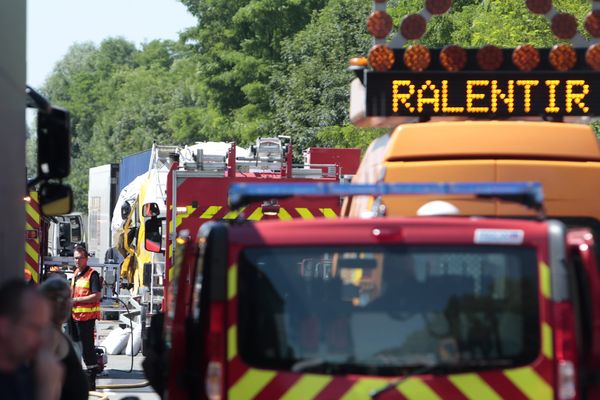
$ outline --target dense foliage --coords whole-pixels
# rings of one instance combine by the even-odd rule
[[[298,148],[317,145],[366,147],[382,130],[357,128],[350,124],[348,118],[349,83],[353,77],[346,69],[348,59],[357,55],[366,55],[372,42],[365,29],[365,22],[372,6],[371,0],[180,0],[197,19],[198,23],[181,34],[177,42],[157,40],[137,46],[122,38],[107,38],[99,46],[89,43],[76,43],[56,66],[43,90],[53,102],[71,110],[74,133],[73,150],[73,171],[69,180],[75,190],[77,210],[86,210],[88,167],[119,161],[121,156],[149,148],[153,141],[165,144],[184,144],[207,140],[234,140],[245,146],[259,136],[291,135]],[[432,20],[422,41],[426,45],[437,46],[454,43],[469,47],[488,43],[508,47],[527,42],[540,46],[549,46],[557,42],[550,32],[545,18],[527,12],[523,0],[454,0],[452,12]],[[388,9],[396,27],[404,14],[420,11],[423,0],[389,0]],[[581,22],[590,8],[589,2],[578,0],[555,0],[556,9],[575,13]]]

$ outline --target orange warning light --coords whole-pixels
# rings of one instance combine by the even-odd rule
[[[597,43],[592,45],[587,49],[585,58],[587,63],[592,69],[596,70],[600,70],[600,43]]]
[[[427,69],[431,61],[431,56],[430,52],[428,48],[422,45],[411,45],[405,50],[403,57],[404,63],[411,71],[419,72]]]
[[[523,71],[530,71],[536,68],[539,64],[540,60],[540,56],[538,50],[531,45],[527,44],[518,46],[512,53],[512,60],[514,64],[518,68]]]
[[[576,35],[577,31],[577,21],[574,15],[567,13],[558,13],[552,18],[551,25],[551,29],[555,36],[561,39],[571,39]]]
[[[395,59],[393,50],[387,46],[383,44],[379,44],[374,46],[370,49],[368,59],[369,59],[369,63],[374,70],[379,71],[389,71],[394,63]]]
[[[452,0],[426,0],[425,4],[425,8],[426,8],[428,12],[434,15],[440,15],[446,13],[450,8],[452,4]]]
[[[600,37],[600,10],[594,10],[587,14],[585,19],[584,26],[587,31],[591,36],[596,38]]]
[[[392,31],[393,24],[391,16],[384,11],[375,11],[368,17],[367,24],[367,31],[374,37],[380,39],[384,38]]]
[[[504,56],[502,50],[496,46],[490,45],[486,45],[478,50],[476,57],[478,65],[481,69],[489,71],[496,70],[500,68],[504,60]]]
[[[467,60],[467,54],[465,50],[461,47],[456,45],[450,45],[445,47],[444,47],[440,53],[439,57],[441,65],[448,71],[453,72],[458,71],[464,68],[466,64]]]
[[[411,40],[419,39],[425,34],[426,28],[427,23],[424,17],[418,14],[409,14],[404,17],[401,22],[400,28],[400,32],[404,38]]]
[[[549,54],[549,62],[556,70],[561,71],[567,71],[573,68],[577,61],[577,56],[576,52],[570,45],[566,44],[562,44],[558,45],[555,45],[551,50]]]
[[[366,67],[368,66],[368,62],[367,58],[363,57],[354,57],[349,60],[349,65],[352,67]]]
[[[529,10],[534,13],[539,14],[545,14],[549,12],[551,10],[552,6],[552,0],[526,0],[526,5]]]

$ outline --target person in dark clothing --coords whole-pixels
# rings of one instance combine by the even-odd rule
[[[58,275],[53,275],[39,287],[40,292],[49,300],[52,307],[52,323],[54,327],[53,334],[52,347],[55,355],[57,356],[64,368],[65,374],[61,392],[60,400],[84,400],[88,399],[89,386],[87,377],[82,368],[80,360],[70,340],[64,333],[62,327],[64,323],[70,315],[71,309],[71,293],[69,285],[65,278]]]
[[[4,282],[0,287],[0,395],[1,399],[26,400],[58,400],[60,393],[60,382],[63,376],[63,370],[57,359],[47,348],[47,338],[50,331],[50,307],[46,299],[39,294],[34,287],[27,284],[21,279]]]
[[[99,274],[87,265],[88,261],[88,254],[86,249],[81,246],[76,246],[74,250],[74,258],[76,267],[71,285],[72,287],[72,327],[71,332],[73,340],[81,342],[83,359],[86,365],[91,389],[95,390],[95,380],[98,368],[95,350],[94,337],[95,323],[100,317],[101,284]]]

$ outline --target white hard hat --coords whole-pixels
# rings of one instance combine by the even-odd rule
[[[417,216],[425,216],[448,215],[457,215],[461,213],[458,208],[449,202],[436,200],[437,201],[431,201],[421,206],[417,211]]]

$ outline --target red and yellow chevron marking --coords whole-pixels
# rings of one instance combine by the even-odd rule
[[[37,283],[39,283],[39,268],[40,246],[40,226],[41,218],[40,214],[38,193],[33,191],[30,194],[30,202],[25,202],[26,218],[25,230],[33,230],[38,233],[36,239],[25,239],[25,269],[31,273],[33,280]]]
[[[541,317],[541,346],[542,354],[531,364],[523,367],[473,373],[462,373],[440,376],[414,377],[407,379],[397,386],[396,391],[381,397],[405,400],[439,400],[443,399],[462,400],[500,400],[504,399],[519,400],[550,400],[554,398],[553,375],[553,335],[552,326],[548,321],[551,299],[550,268],[542,261],[539,265],[539,296],[542,303],[540,307]],[[230,317],[227,333],[228,398],[232,400],[268,399],[303,400],[326,400],[331,399],[358,400],[369,399],[371,391],[384,387],[391,380],[383,378],[352,376],[334,376],[266,370],[249,367],[239,357],[237,343],[237,282],[238,266],[234,264],[228,268],[228,313]]]

